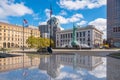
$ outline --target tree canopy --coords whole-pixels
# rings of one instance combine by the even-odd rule
[[[44,48],[49,46],[50,44],[50,39],[46,38],[43,38],[31,36],[26,40],[26,42],[30,48]],[[52,41],[54,40],[51,40],[52,46],[54,42]]]

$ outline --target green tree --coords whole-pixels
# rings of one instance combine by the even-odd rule
[[[37,38],[33,36],[32,36],[28,37],[28,39],[26,41],[26,42],[30,48],[35,48],[37,45]]]
[[[38,37],[37,38],[33,36],[30,36],[26,41],[26,42],[30,48],[44,48],[49,46],[50,44],[50,39],[46,38],[42,38]],[[52,41],[54,40],[51,40],[52,46],[54,42]]]
[[[44,48],[49,46],[50,44],[50,39],[46,38],[39,38],[38,41],[38,48]],[[53,44],[53,40],[51,40],[52,45]]]

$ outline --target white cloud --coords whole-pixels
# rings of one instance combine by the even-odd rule
[[[107,28],[106,29],[107,24],[106,23],[106,19],[102,18],[99,18],[95,19],[95,20],[88,23],[90,25],[95,25],[95,27],[99,30],[103,31],[104,35],[103,34],[103,38],[106,38],[106,34]]]
[[[3,0],[5,1],[1,0],[0,1],[0,15],[3,15],[1,16],[0,17],[0,19],[5,19],[10,16],[22,16],[26,14],[31,14],[34,12],[26,6],[25,7],[24,3],[14,3],[14,0],[9,1],[11,0]]]
[[[84,18],[82,14],[76,14],[70,17],[71,18],[66,18],[62,16],[58,15],[53,15],[57,18],[58,18],[61,24],[66,24],[71,22],[75,22],[79,21]]]
[[[68,22],[68,21],[65,17],[57,15],[54,17],[58,18],[61,24],[67,24]]]
[[[65,80],[69,79],[74,80],[105,80],[106,76],[106,58],[100,58],[102,59],[101,64],[100,64],[95,67],[94,66],[92,70],[87,70],[87,68],[85,68],[77,66],[77,69],[74,70],[71,65],[71,67],[64,66],[60,68],[60,73],[58,77],[55,79],[61,80]],[[64,69],[68,68],[67,69],[67,70]]]
[[[79,20],[84,18],[82,14],[78,14],[78,13],[68,18],[63,17],[62,15],[66,15],[67,13],[63,10],[58,14],[60,15],[52,15],[52,17],[54,17],[58,18],[61,24],[66,24],[70,22],[72,22],[81,21]],[[45,13],[47,17],[46,21],[47,23],[47,21],[50,17],[50,9],[45,9]]]
[[[39,25],[47,25],[47,22],[39,22]]]
[[[81,14],[76,14],[74,15],[70,18],[68,18],[69,23],[70,22],[74,22],[78,21],[83,18],[83,15]]]
[[[86,21],[82,21],[79,23],[76,24],[79,25],[81,26],[86,24],[88,22]]]
[[[39,18],[39,13],[34,14],[36,13],[34,13],[32,16],[34,20],[38,20],[42,18]]]
[[[45,13],[47,17],[48,19],[50,15],[50,9],[45,9]]]
[[[38,29],[38,27],[30,25],[29,28]]]
[[[71,10],[75,10],[87,8],[89,9],[101,7],[101,6],[106,5],[106,0],[59,0],[61,1],[57,4],[61,7],[64,8]]]
[[[60,27],[60,30],[64,30],[64,28]]]
[[[103,64],[96,67],[94,71],[92,71],[88,72],[98,78],[105,78],[106,76],[105,72],[106,74],[106,65],[107,61],[106,63],[106,58],[102,58]]]
[[[8,23],[10,22],[4,19],[3,19],[1,20],[0,21],[1,22]]]
[[[61,15],[67,15],[67,12],[63,10],[58,14]]]

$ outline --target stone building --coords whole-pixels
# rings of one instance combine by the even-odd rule
[[[23,27],[21,26],[14,25],[6,23],[0,22],[0,48],[19,48],[23,47]],[[25,27],[24,30],[24,46],[27,47],[29,46],[26,44],[26,40],[27,40],[30,35],[31,37],[31,35],[36,37],[40,37],[40,31],[37,29],[32,28],[28,27]]]
[[[99,47],[101,43],[102,45],[103,41],[102,37],[103,33],[97,29],[96,30],[95,26],[91,25],[89,25],[85,27],[78,27],[76,31],[76,38],[80,46],[83,46],[81,45],[85,46],[89,46],[93,48],[95,47]],[[67,30],[59,31],[56,32],[56,47],[65,47],[66,45],[70,45],[71,47],[72,37],[73,30],[71,29]]]

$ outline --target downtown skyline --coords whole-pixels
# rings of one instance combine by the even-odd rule
[[[62,28],[67,29],[69,29],[73,27],[73,23],[77,25],[83,26],[90,25],[94,25],[100,30],[104,32],[104,34],[103,38],[106,38],[106,0],[54,0],[45,0],[47,1],[41,0],[34,0],[36,1],[30,0],[3,0],[5,1],[0,1],[0,15],[3,15],[1,16],[0,17],[0,22],[6,22],[12,24],[22,25],[22,21],[24,17],[28,22],[29,25],[32,25],[37,26],[43,24],[45,24],[50,17],[49,18],[50,12],[50,2],[52,5],[52,16],[54,16],[58,18],[60,22]]]

